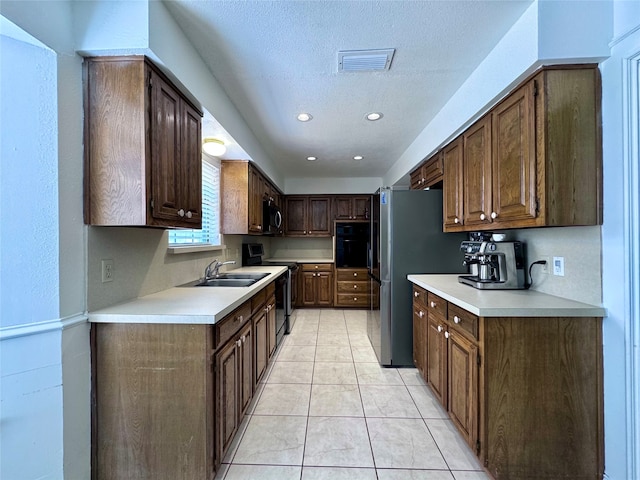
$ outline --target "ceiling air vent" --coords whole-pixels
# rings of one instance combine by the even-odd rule
[[[360,50],[342,51],[338,52],[338,72],[350,72],[373,71],[384,71],[389,69],[394,55],[395,49],[379,49],[377,50]]]

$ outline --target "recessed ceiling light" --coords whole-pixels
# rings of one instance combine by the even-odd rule
[[[307,159],[309,161],[316,161],[317,159],[317,157],[313,156],[308,156]]]
[[[307,113],[301,113],[297,115],[297,119],[302,122],[307,122],[311,120],[313,118],[311,114]]]
[[[361,155],[357,155],[352,158],[355,160],[362,160],[363,158],[363,156]]]
[[[383,114],[378,112],[373,112],[366,115],[366,119],[370,121],[376,121],[382,118],[383,116]]]

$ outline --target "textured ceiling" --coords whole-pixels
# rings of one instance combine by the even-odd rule
[[[525,10],[532,1],[246,1],[172,0],[164,3],[200,54],[266,151],[286,177],[368,177],[384,175]],[[390,71],[380,72],[337,73],[338,51],[396,48]],[[363,117],[373,111],[385,114],[379,122],[369,122]],[[295,119],[299,112],[312,113],[313,120],[304,124]],[[316,162],[305,161],[310,154],[319,158]],[[354,155],[364,155],[364,160],[353,160]]]

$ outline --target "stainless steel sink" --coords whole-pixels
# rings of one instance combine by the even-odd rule
[[[218,287],[246,287],[256,283],[259,279],[235,278],[215,278],[203,282],[199,282],[195,284],[195,286]]]
[[[222,273],[217,276],[216,279],[244,279],[259,280],[271,274],[269,273]]]

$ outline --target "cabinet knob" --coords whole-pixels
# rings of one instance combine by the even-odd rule
[[[183,217],[185,216],[185,212],[184,209],[179,209],[177,213],[179,215],[177,216]]]
[[[244,344],[246,340],[246,336],[244,334],[241,338],[242,343]]]
[[[436,307],[436,303],[434,301],[430,302],[430,304],[431,308],[435,308]]]
[[[424,313],[423,311],[419,311],[419,317],[422,318],[423,318],[424,314]]]
[[[479,219],[480,217],[480,220],[484,221],[486,219],[486,215],[483,213],[481,213]]]
[[[442,332],[443,331],[443,327],[440,325],[438,325],[437,330],[438,332]]]
[[[242,323],[243,319],[243,315],[239,315],[241,316],[238,316],[238,321],[241,321]]]
[[[450,336],[450,333],[448,331],[444,333],[446,339],[447,337],[447,340]]]
[[[319,268],[317,264],[315,267],[315,269],[318,269]]]
[[[417,297],[415,298],[419,297],[419,292],[414,292],[414,297]]]
[[[305,234],[306,236],[307,232],[306,229],[305,231],[304,229],[303,234]]]
[[[460,223],[459,222],[459,218],[457,217],[455,217],[454,222],[456,224]]]
[[[240,348],[242,343],[240,339],[236,341],[236,347]]]
[[[186,217],[189,219],[193,218],[191,217],[193,216],[191,211],[187,211],[186,213]]]
[[[354,297],[353,300],[356,301],[357,301],[357,297]]]
[[[356,277],[359,275],[356,273],[354,273],[353,276]]]
[[[454,316],[454,323],[459,324],[461,321],[460,317],[456,316]]]
[[[494,219],[495,219],[499,216],[498,215],[496,212],[492,212],[491,214],[491,218]]]

